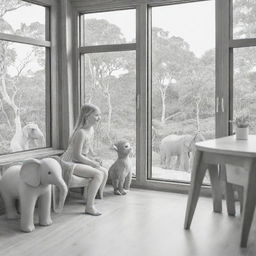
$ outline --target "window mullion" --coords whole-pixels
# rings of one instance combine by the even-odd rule
[[[230,38],[229,34],[230,25],[230,21],[228,13],[230,8],[229,4],[230,0],[216,0],[216,99],[220,98],[219,99],[220,105],[223,101],[225,111],[222,113],[220,106],[216,106],[216,137],[219,137],[228,135],[229,127],[229,122],[228,124],[230,109],[229,97],[230,93],[230,63],[229,44]]]
[[[245,39],[240,39],[230,40],[229,47],[232,48],[238,48],[245,47],[256,46],[256,39],[254,38],[249,38]]]
[[[147,122],[148,118],[146,113],[148,113],[148,104],[147,100],[148,96],[147,94],[148,78],[148,69],[147,71],[148,61],[147,57],[148,55],[147,43],[148,23],[148,8],[147,4],[142,4],[137,7],[136,24],[137,31],[136,36],[137,43],[136,60],[136,72],[137,76],[136,78],[137,90],[136,94],[139,95],[140,102],[139,103],[139,108],[137,108],[136,121],[138,129],[137,130],[137,154],[136,159],[138,159],[136,169],[137,169],[136,178],[136,182],[140,185],[146,182],[147,178],[147,162],[149,161],[148,157],[147,138]]]
[[[133,43],[129,44],[120,44],[106,45],[88,46],[80,47],[80,54],[93,53],[108,52],[121,51],[125,51],[136,50],[136,43]]]
[[[0,33],[0,40],[3,40],[13,42],[26,44],[38,46],[49,47],[51,46],[51,42],[49,41],[40,40],[29,38],[24,37],[16,35],[7,34],[3,33]]]

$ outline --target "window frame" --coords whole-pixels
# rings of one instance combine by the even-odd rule
[[[151,77],[152,70],[151,51],[152,43],[151,37],[152,19],[151,17],[152,7],[168,6],[172,5],[190,3],[197,2],[210,1],[208,0],[187,0],[167,1],[163,1],[159,0],[155,1],[151,1],[149,0],[147,6],[147,24],[148,42],[147,40],[148,48],[148,54],[147,52],[148,60],[148,70],[147,81],[148,79],[147,88],[147,92],[144,96],[147,102],[148,117],[147,122],[147,149],[144,151],[147,152],[147,163],[144,164],[147,166],[147,172],[143,176],[142,182],[139,183],[138,186],[148,189],[153,189],[167,191],[183,193],[187,193],[189,188],[189,183],[181,181],[182,182],[176,181],[164,180],[152,178],[152,147],[151,143],[152,139],[152,129],[151,131],[152,123],[152,110],[149,108],[152,108],[152,99],[151,95],[152,91],[151,82],[152,78]],[[208,196],[210,192],[209,185],[202,185],[202,193]],[[215,85],[215,91],[216,89],[216,83]],[[216,124],[217,119],[214,123]],[[209,0],[214,1],[216,0]],[[215,10],[216,13],[216,7]]]
[[[6,162],[15,161],[16,157],[18,160],[23,154],[31,157],[39,155],[49,155],[57,153],[60,153],[61,138],[60,139],[61,129],[59,125],[60,115],[61,114],[58,102],[59,102],[59,93],[60,89],[58,86],[58,63],[57,56],[58,58],[57,40],[58,42],[57,33],[57,22],[58,18],[57,11],[57,3],[53,0],[22,0],[22,1],[45,7],[45,25],[46,29],[45,40],[41,40],[10,34],[0,33],[0,40],[36,46],[43,47],[45,48],[45,53],[46,57],[45,62],[45,88],[46,92],[45,97],[46,126],[46,147],[42,148],[28,150],[9,153],[0,154],[0,166]]]
[[[234,65],[233,67],[234,59],[234,49],[241,48],[256,47],[256,34],[254,38],[252,38],[234,39],[233,36],[233,0],[226,0],[227,2],[228,7],[229,11],[229,45],[228,43],[229,51],[229,60],[230,64],[229,71],[229,85],[230,93],[229,102],[230,110],[229,117],[229,134],[232,134],[233,131],[232,122],[230,122],[233,118],[233,90],[234,82],[233,84],[234,70]]]
[[[79,86],[78,91],[79,103],[77,107],[80,109],[81,105],[85,103],[82,98],[82,95],[84,95],[84,89],[82,85],[84,83],[83,72],[80,71],[83,70],[83,63],[81,60],[83,55],[93,53],[101,53],[105,52],[105,53],[125,51],[135,51],[136,59],[136,93],[135,91],[136,97],[136,138],[138,138],[138,134],[137,130],[138,122],[137,124],[138,119],[139,99],[139,92],[137,84],[138,61],[137,50],[138,48],[137,43],[137,39],[138,33],[136,27],[136,43],[112,44],[96,45],[86,46],[82,46],[81,38],[83,38],[82,30],[82,15],[94,13],[109,12],[122,10],[135,10],[135,14],[137,18],[137,12],[136,8],[132,7],[127,7],[125,8],[104,8],[96,9],[92,11],[81,11],[77,12],[78,22],[78,29],[79,37],[78,35],[79,40],[77,41],[78,45],[78,71],[79,83],[78,81]],[[138,156],[138,144],[136,144],[136,160]],[[138,170],[138,161],[136,161],[136,169]],[[136,178],[137,180],[137,173]]]
[[[120,1],[119,3],[105,3],[100,1],[96,3],[80,2],[73,0],[71,2],[74,11],[73,14],[73,29],[76,35],[73,40],[73,45],[77,49],[74,56],[75,68],[74,84],[80,85],[74,89],[77,102],[76,107],[75,116],[77,116],[81,104],[80,102],[82,93],[81,83],[82,79],[80,69],[81,71],[81,64],[80,59],[81,53],[92,51],[111,49],[119,46],[117,45],[105,46],[88,46],[80,47],[79,22],[81,14],[129,9],[136,8],[136,108],[136,142],[137,140],[136,149],[136,171],[136,179],[133,180],[133,186],[142,188],[187,193],[189,188],[189,184],[148,179],[148,170],[151,160],[149,146],[150,146],[151,128],[150,130],[151,124],[150,115],[145,115],[145,113],[151,113],[149,109],[151,105],[149,96],[150,94],[148,85],[151,81],[150,73],[151,69],[151,65],[150,63],[151,57],[149,53],[150,45],[150,40],[151,33],[149,28],[150,7],[164,5],[202,1],[209,1],[207,0],[159,0],[135,1],[131,3],[127,0]],[[210,191],[209,186],[203,186],[201,190],[205,195],[210,195]]]
[[[120,9],[101,9],[97,11],[82,11],[78,13],[78,22],[79,20],[78,27],[78,31],[79,35],[78,46],[79,55],[78,62],[79,70],[78,74],[79,78],[79,100],[80,104],[78,106],[80,110],[81,104],[82,104],[86,103],[84,101],[83,103],[82,95],[84,95],[84,89],[82,85],[84,80],[81,70],[83,70],[83,63],[81,60],[82,55],[86,54],[95,53],[111,52],[130,51],[136,51],[136,43],[116,44],[93,45],[89,46],[82,46],[83,31],[83,27],[82,16],[87,14],[98,13],[104,12],[119,11]],[[134,8],[128,8],[124,9],[120,10],[127,10],[132,9]]]

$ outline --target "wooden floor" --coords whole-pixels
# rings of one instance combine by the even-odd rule
[[[256,228],[254,222],[250,235],[247,249],[240,249],[239,245],[240,229],[240,217],[228,217],[226,212],[218,214],[212,212],[212,203],[210,198],[200,198],[194,217],[190,231],[183,230],[184,217],[187,195],[145,190],[133,189],[125,196],[114,196],[111,188],[107,187],[104,200],[97,200],[97,208],[103,212],[103,216],[95,217],[83,214],[84,206],[81,200],[77,198],[69,199],[62,214],[53,216],[54,225],[47,227],[36,226],[36,231],[27,234],[19,231],[19,221],[6,221],[1,215],[0,220],[0,255],[10,256],[8,255],[55,256],[135,256],[218,256],[256,255]]]

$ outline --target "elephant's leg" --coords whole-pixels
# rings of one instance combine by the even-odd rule
[[[118,189],[121,194],[121,195],[125,195],[126,193],[124,190],[123,185],[124,187],[124,182],[125,180],[123,176],[120,180],[119,178]]]
[[[183,153],[180,157],[180,164],[178,170],[180,171],[184,171],[184,155]]]
[[[30,232],[34,230],[35,228],[33,221],[34,217],[34,211],[37,198],[37,196],[32,193],[24,193],[24,190],[20,197],[21,215],[21,230],[25,232]],[[26,191],[29,192],[34,192],[32,191]]]
[[[188,171],[189,169],[189,159],[188,154],[189,153],[185,152],[181,155],[180,166],[179,170],[182,171]]]
[[[1,194],[4,201],[5,206],[6,214],[7,219],[16,219],[20,217],[18,213],[17,212],[15,205],[15,198],[14,198],[7,193],[2,192],[2,194]]]
[[[194,156],[194,152],[192,151],[190,152],[189,163],[189,170],[190,172],[193,165]]]
[[[161,152],[160,155],[161,161],[160,159],[161,163],[162,168],[167,168],[166,165],[166,157],[165,153]]]
[[[166,158],[166,169],[170,169],[171,167],[171,155],[167,155]]]
[[[188,172],[189,170],[189,158],[188,153],[185,153],[184,156],[184,171]]]
[[[129,190],[130,189],[130,185],[132,180],[132,172],[128,172],[130,173],[126,176],[124,183],[124,188],[125,190]]]
[[[175,166],[175,170],[179,170],[180,166],[181,158],[180,160],[180,155],[177,155],[177,158]]]
[[[52,224],[51,213],[51,193],[50,186],[49,188],[46,193],[45,193],[39,197],[38,205],[39,223],[39,224],[43,226],[47,226]]]

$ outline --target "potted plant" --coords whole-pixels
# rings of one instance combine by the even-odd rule
[[[233,123],[235,124],[236,130],[236,139],[245,140],[249,139],[248,138],[249,130],[249,115],[245,113],[241,113],[243,114],[238,115],[234,121]]]

